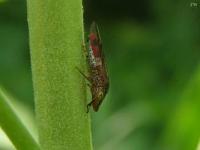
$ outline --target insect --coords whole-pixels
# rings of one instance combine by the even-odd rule
[[[88,76],[83,73],[77,68],[82,75],[87,79],[89,83],[88,85],[90,88],[92,96],[92,98],[91,102],[87,104],[87,114],[89,111],[89,107],[92,106],[94,111],[97,112],[100,106],[108,91],[109,87],[109,80],[106,68],[105,59],[102,49],[102,42],[100,36],[98,27],[96,23],[94,22],[93,22],[90,27],[90,32],[88,38],[88,49],[85,48],[85,46],[83,46],[85,51],[88,67],[88,71],[89,75]]]

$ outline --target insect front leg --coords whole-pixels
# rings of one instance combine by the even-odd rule
[[[89,111],[89,107],[91,107],[92,103],[96,100],[92,100],[91,102],[87,104],[87,114]]]
[[[87,114],[89,111],[89,106],[90,108],[92,104],[96,102],[98,98],[96,94],[92,99],[91,102],[90,101],[87,105]]]

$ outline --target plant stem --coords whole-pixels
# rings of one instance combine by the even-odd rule
[[[33,138],[26,128],[17,116],[12,106],[9,101],[7,96],[3,92],[0,87],[0,125],[1,127],[7,135],[14,145],[18,150],[39,150],[39,146],[38,145]]]
[[[91,140],[90,117],[86,112],[86,87],[85,80],[74,67],[85,68],[85,61],[83,57],[82,45],[83,41],[83,21],[82,0],[28,0],[28,17],[30,38],[32,70],[34,87],[34,92],[36,104],[36,113],[39,131],[39,140],[43,150],[91,150],[92,148]]]

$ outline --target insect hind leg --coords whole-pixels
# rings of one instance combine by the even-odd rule
[[[75,67],[84,78],[86,78],[91,84],[91,80],[90,77],[86,76],[78,67]]]

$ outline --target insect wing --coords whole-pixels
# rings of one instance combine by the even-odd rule
[[[95,38],[91,38],[91,40],[95,40],[98,42],[94,43],[96,42],[92,43],[91,41],[92,44],[96,44],[98,45],[99,55],[100,53],[99,58],[100,60],[101,58],[101,64],[102,72],[101,72],[103,76],[105,84],[106,83],[107,83],[106,86],[108,86],[104,88],[106,88],[106,93],[107,93],[109,86],[109,79],[108,75],[106,62],[105,59],[104,53],[102,49],[102,42],[98,26],[94,21],[91,25],[90,30],[90,34],[94,36],[95,34]],[[95,47],[94,45],[93,49]],[[95,49],[92,50],[95,51]]]

